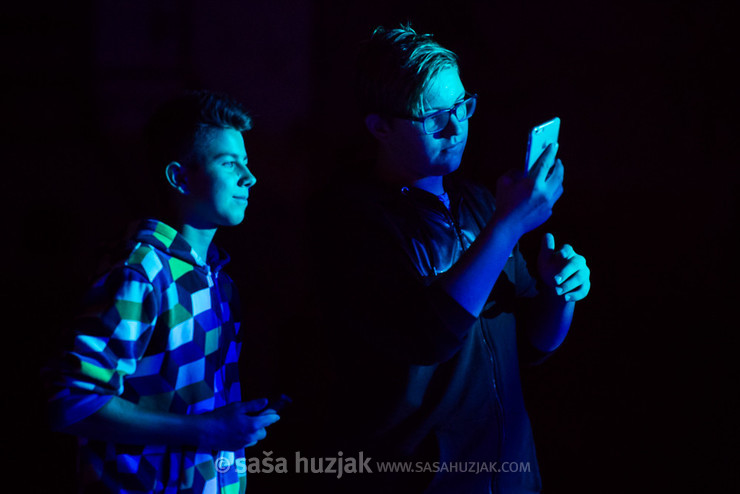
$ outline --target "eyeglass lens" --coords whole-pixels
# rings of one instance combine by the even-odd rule
[[[476,99],[475,97],[471,97],[462,102],[451,110],[443,111],[437,114],[431,115],[424,120],[424,131],[429,134],[438,132],[444,129],[449,123],[451,113],[454,112],[457,120],[461,122],[471,117],[475,109]]]

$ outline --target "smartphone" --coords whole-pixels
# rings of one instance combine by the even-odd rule
[[[556,117],[532,128],[529,134],[525,163],[525,171],[528,173],[534,164],[548,146],[553,143],[557,143],[560,129],[560,119]]]
[[[279,413],[287,406],[292,403],[292,399],[286,395],[282,394],[278,396],[268,399],[268,403],[265,409],[271,409],[278,413]]]

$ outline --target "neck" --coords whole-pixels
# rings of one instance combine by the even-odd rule
[[[206,261],[208,250],[212,242],[216,232],[216,228],[200,228],[186,222],[174,226],[181,234],[199,256],[201,260]]]
[[[413,186],[431,193],[437,196],[444,194],[445,192],[443,184],[443,176],[431,176],[419,179],[412,183]]]
[[[181,214],[174,212],[170,209],[160,210],[159,217],[167,224],[179,232],[202,260],[206,260],[208,250],[217,230],[216,228],[209,226],[199,226],[195,221],[190,221]]]
[[[445,192],[443,184],[443,176],[416,176],[411,173],[404,173],[404,167],[400,165],[394,157],[382,152],[378,156],[376,164],[376,169],[379,176],[382,180],[400,186],[410,186],[427,191],[435,195],[440,195]]]

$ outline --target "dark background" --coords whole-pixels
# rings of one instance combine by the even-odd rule
[[[311,331],[310,280],[305,246],[307,202],[329,179],[365,158],[367,140],[353,106],[350,70],[356,45],[378,24],[393,27],[407,20],[460,55],[464,83],[480,96],[461,172],[494,188],[497,175],[522,162],[527,128],[558,114],[562,120],[560,155],[566,167],[565,193],[546,229],[587,257],[592,273],[592,293],[579,305],[570,336],[559,352],[541,367],[525,371],[525,386],[546,492],[720,491],[738,487],[738,376],[735,356],[737,343],[734,230],[737,224],[738,161],[733,140],[737,131],[730,95],[737,87],[730,75],[738,59],[731,11],[717,1],[668,4],[647,1],[499,2],[380,1],[363,3],[329,0],[227,2],[106,0],[95,2],[26,2],[3,11],[2,24],[5,171],[3,175],[5,277],[7,382],[3,409],[11,411],[5,443],[14,467],[5,474],[31,484],[31,492],[66,492],[74,465],[69,439],[46,431],[41,420],[38,369],[54,348],[58,330],[71,314],[107,243],[116,239],[125,223],[143,213],[151,190],[143,177],[138,144],[140,128],[156,105],[182,89],[200,87],[230,92],[252,110],[256,127],[245,136],[252,170],[258,178],[244,224],[216,237],[234,258],[230,271],[241,289],[246,309],[245,388],[249,398],[292,387],[297,370],[286,340],[296,327]],[[249,492],[281,492],[279,479],[252,477]],[[523,239],[524,252],[535,253],[542,230]],[[269,437],[255,454],[273,447]]]

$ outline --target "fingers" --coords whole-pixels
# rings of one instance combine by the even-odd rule
[[[253,400],[246,402],[241,402],[241,408],[243,413],[251,413],[258,412],[262,410],[268,405],[268,401],[265,397],[260,399]]]
[[[546,233],[542,238],[541,245],[541,250],[554,251],[555,247],[555,242],[554,235],[550,233]]]
[[[577,255],[570,245],[566,244],[555,252],[554,247],[554,236],[551,244],[548,238],[552,234],[547,234],[543,237],[542,244],[542,249],[540,254],[546,261],[546,267],[541,272],[545,280],[550,286],[557,287],[574,274],[579,267],[579,261],[570,259]]]
[[[544,180],[548,187],[552,192],[552,200],[553,204],[560,198],[563,193],[563,188],[564,168],[560,159],[557,159],[553,167],[551,175]]]
[[[257,442],[265,438],[267,434],[266,429],[262,428],[256,431],[252,434],[249,435],[248,442],[243,447],[251,447],[257,444]]]
[[[568,302],[575,302],[581,300],[587,296],[590,290],[591,283],[589,277],[580,275],[570,278],[567,282],[562,293],[564,298]]]
[[[572,255],[568,258],[568,261],[561,271],[554,277],[557,284],[555,288],[556,293],[565,297],[567,301],[576,301],[585,297],[590,289],[590,270],[586,264],[585,258],[572,252],[571,248]],[[568,255],[567,253],[562,255]]]
[[[555,157],[559,146],[558,143],[553,143],[548,146],[535,163],[529,173],[532,178],[537,181],[544,181],[553,165],[555,162]]]
[[[558,255],[564,259],[570,259],[577,255],[574,250],[572,246],[569,244],[564,244],[559,250],[557,254]]]
[[[246,443],[244,447],[249,447],[253,446],[266,437],[267,433],[266,428],[281,419],[274,411],[268,411],[256,416],[245,416],[249,423],[247,427],[248,432],[245,439]]]
[[[546,162],[538,171],[534,179],[535,187],[540,188],[552,207],[559,199],[562,195],[564,190],[563,186],[564,168],[560,159],[553,160],[552,166],[546,166]]]
[[[212,424],[207,428],[212,432],[207,441],[207,445],[219,449],[230,450],[243,447],[252,446],[266,437],[266,428],[280,420],[280,416],[272,410],[266,410],[268,399],[259,399],[251,401],[232,403],[201,415],[209,421],[205,424]]]
[[[562,284],[572,276],[585,265],[585,258],[578,256],[570,245],[566,244],[555,253],[556,258],[560,258],[562,260],[563,266],[559,272],[554,275],[554,280],[557,285],[562,288]]]
[[[269,413],[251,417],[252,423],[252,427],[255,429],[260,429],[268,426],[280,420],[280,416],[275,413]]]
[[[554,236],[550,233],[546,233],[542,238],[541,243],[540,257],[538,259],[538,266],[543,282],[554,290],[556,295],[563,297],[565,301],[577,301],[586,297],[590,290],[590,270],[584,257],[576,253],[571,245],[565,244],[556,249]]]
[[[557,159],[554,164],[552,169],[552,173],[550,175],[546,180],[550,183],[558,183],[562,184],[564,176],[564,167],[561,160]]]

